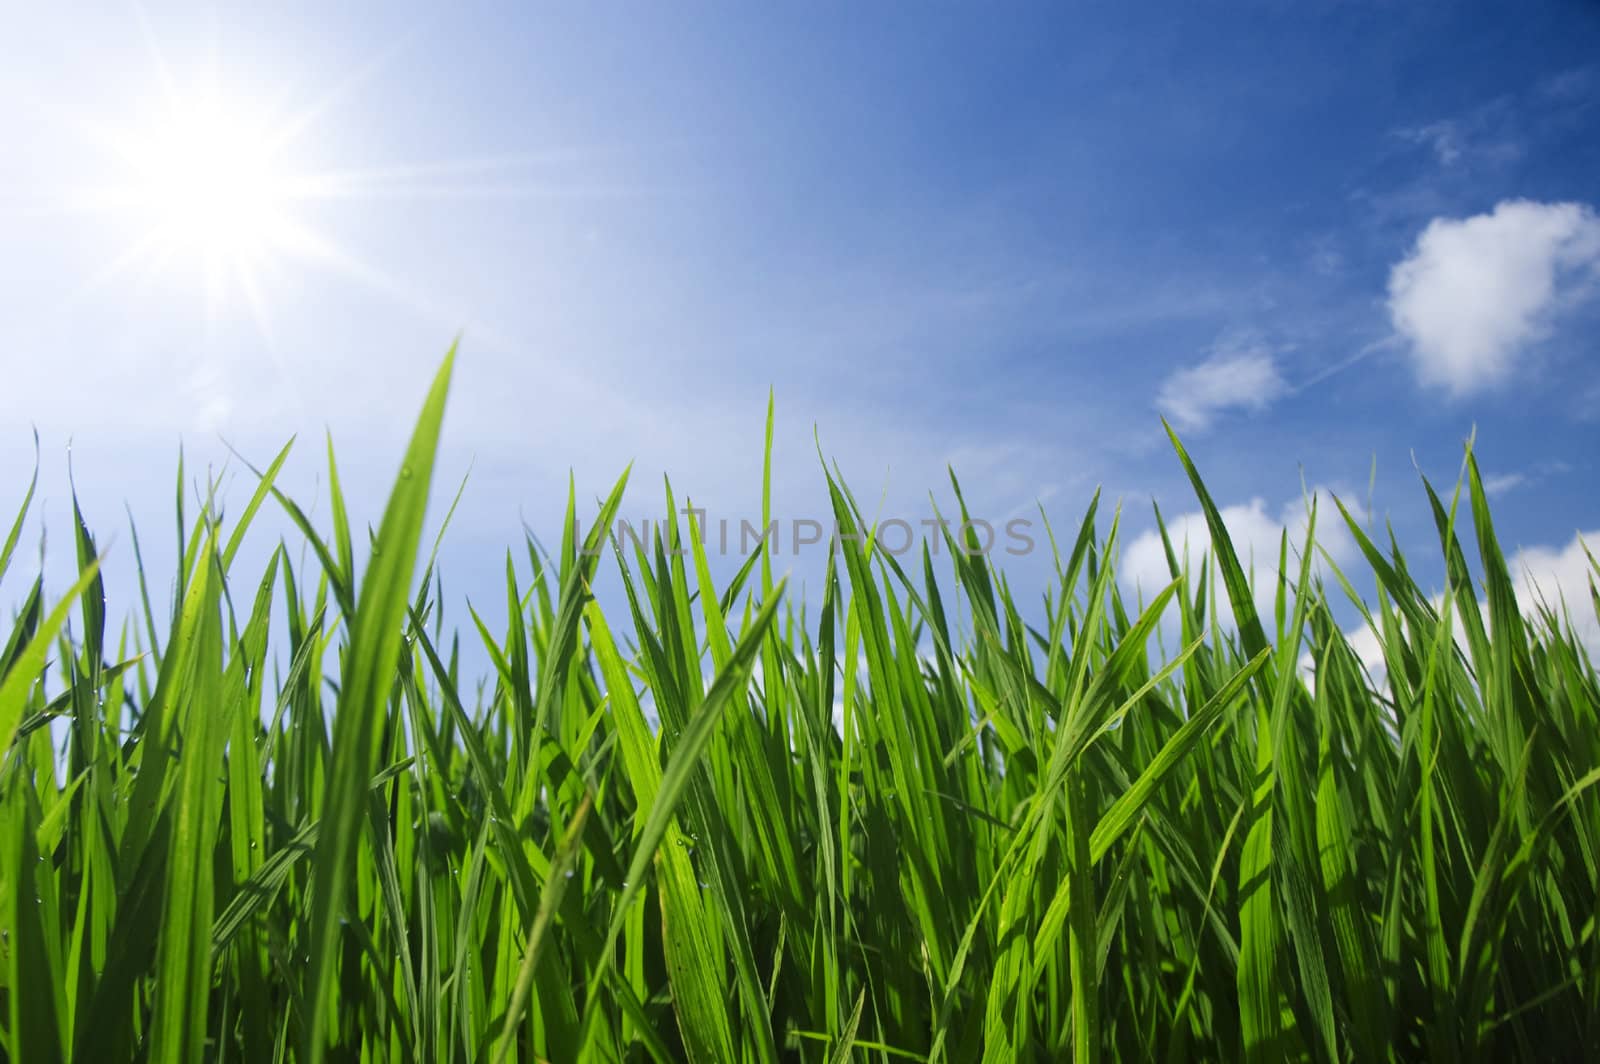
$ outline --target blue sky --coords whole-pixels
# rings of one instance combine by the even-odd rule
[[[1572,592],[1583,588],[1577,532],[1600,538],[1594,467],[1600,444],[1600,9],[1583,4],[1348,3],[1139,5],[407,5],[106,6],[70,16],[31,5],[10,12],[0,83],[0,312],[9,351],[0,411],[0,483],[20,497],[40,431],[53,569],[67,563],[66,447],[91,521],[107,540],[132,508],[146,540],[168,540],[173,457],[181,437],[194,465],[223,460],[222,436],[259,462],[299,431],[290,485],[315,494],[321,429],[332,430],[357,514],[374,519],[428,375],[457,331],[464,333],[440,485],[474,468],[445,562],[462,593],[494,603],[502,552],[527,523],[552,535],[569,468],[588,498],[636,460],[627,514],[655,516],[661,471],[718,515],[756,515],[766,391],[778,395],[777,513],[825,513],[812,430],[864,498],[916,520],[953,463],[975,511],[1005,520],[1039,501],[1060,525],[1075,522],[1096,484],[1124,504],[1134,574],[1152,500],[1176,518],[1194,509],[1157,419],[1176,422],[1243,540],[1269,550],[1308,485],[1364,502],[1375,462],[1374,510],[1426,556],[1434,540],[1415,469],[1450,483],[1470,430],[1494,484],[1503,539]],[[142,244],[187,207],[117,202],[129,164],[106,144],[149,144],[169,112],[212,108],[227,139],[288,127],[270,166],[293,185],[294,238],[253,232],[251,267],[208,287],[195,242]],[[1043,581],[1043,557],[1013,563],[1020,588]]]

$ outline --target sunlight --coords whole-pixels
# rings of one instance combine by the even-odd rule
[[[163,120],[129,140],[129,161],[133,164],[131,206],[148,213],[148,220],[171,250],[198,255],[215,264],[243,266],[289,244],[295,227],[288,213],[291,188],[288,176],[278,170],[271,134],[210,100],[185,101],[169,109]]]
[[[151,121],[132,124],[107,136],[124,166],[110,190],[108,205],[131,216],[144,235],[144,263],[155,268],[197,268],[203,278],[206,315],[214,320],[231,300],[239,296],[264,333],[270,331],[270,315],[259,279],[287,257],[311,254],[324,243],[293,211],[298,178],[286,152],[294,125],[275,125],[247,107],[232,105],[215,91],[169,95],[165,106]]]
[[[321,227],[330,208],[410,201],[546,198],[564,193],[560,188],[521,179],[520,174],[548,157],[530,154],[335,168],[319,165],[328,145],[308,143],[308,135],[325,121],[330,111],[398,53],[398,45],[349,70],[330,90],[306,100],[288,82],[247,85],[221,77],[217,57],[186,67],[171,66],[152,35],[146,41],[158,91],[134,81],[127,84],[126,109],[66,115],[69,125],[98,156],[93,165],[62,179],[40,203],[42,209],[94,216],[111,223],[100,230],[120,242],[62,303],[68,308],[124,280],[197,279],[193,304],[213,327],[241,313],[252,319],[264,339],[273,340],[274,292],[299,269],[316,269],[388,295],[455,327],[462,315],[431,307],[431,300],[393,277],[382,264],[368,261]]]
[[[203,304],[209,320],[216,321],[232,306],[244,306],[265,335],[270,331],[270,313],[261,283],[290,259],[325,257],[330,246],[295,210],[305,200],[308,181],[288,152],[305,123],[269,117],[272,112],[232,100],[213,85],[178,92],[169,81],[163,105],[140,117],[84,123],[91,138],[108,151],[109,168],[88,193],[75,199],[81,207],[126,218],[138,236],[132,246],[114,258],[112,267],[96,275],[99,284],[132,270],[149,276],[170,271],[197,272],[203,280]]]

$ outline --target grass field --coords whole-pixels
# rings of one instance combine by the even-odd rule
[[[802,611],[758,552],[722,587],[687,526],[648,546],[577,540],[574,507],[555,557],[519,545],[506,575],[507,631],[445,631],[424,525],[450,362],[428,396],[362,573],[331,458],[326,532],[272,488],[281,454],[237,518],[179,511],[180,573],[169,613],[160,590],[107,606],[89,529],[76,531],[82,578],[65,596],[33,583],[0,655],[0,1020],[9,1061],[810,1061],[1595,1059],[1600,1049],[1600,678],[1564,618],[1519,604],[1470,454],[1459,489],[1427,494],[1437,518],[1447,586],[1420,588],[1396,545],[1340,511],[1316,513],[1307,542],[1282,544],[1276,588],[1251,588],[1198,473],[1173,439],[1214,533],[1211,558],[1139,607],[1118,590],[1116,518],[1091,504],[1080,528],[1058,529],[1057,576],[1041,604],[1019,602],[990,562],[955,548],[902,561],[849,538],[830,554],[823,600]],[[260,573],[232,566],[248,525],[263,507],[282,507],[311,540],[311,564],[287,543]],[[1334,620],[1333,601],[1361,601],[1385,667],[1367,673]],[[1313,565],[1315,524],[1346,523],[1364,561],[1345,573]],[[618,567],[629,608],[606,616],[587,591],[600,565]],[[864,522],[845,485],[830,479],[833,510],[847,532]],[[482,641],[495,674],[462,676],[463,641]],[[1179,637],[1163,658],[1151,653],[1158,624]],[[619,481],[595,522],[609,528],[624,487]],[[0,559],[13,562],[27,502]]]

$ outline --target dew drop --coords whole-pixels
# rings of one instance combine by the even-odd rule
[[[407,480],[413,478],[413,471],[409,465],[403,465],[400,474],[401,480]]]

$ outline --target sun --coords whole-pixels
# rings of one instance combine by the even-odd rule
[[[250,115],[232,112],[214,97],[173,102],[157,120],[128,138],[130,207],[145,215],[156,239],[170,251],[199,256],[211,269],[245,269],[292,245],[301,226],[292,216],[293,176],[283,165],[280,140],[265,126],[250,120]]]
[[[311,223],[311,208],[328,176],[311,171],[299,157],[317,107],[285,108],[283,94],[261,98],[232,95],[212,76],[185,85],[164,71],[160,96],[133,100],[121,112],[80,119],[77,125],[98,156],[93,174],[86,171],[64,198],[66,204],[107,221],[121,245],[83,287],[83,296],[128,275],[166,279],[180,289],[192,283],[194,305],[203,308],[207,324],[218,325],[244,311],[267,339],[272,334],[271,285],[290,264],[344,266],[348,257]]]
[[[358,284],[438,318],[429,296],[393,277],[383,263],[371,261],[339,238],[354,208],[385,211],[401,201],[445,202],[492,196],[502,199],[549,196],[546,185],[511,179],[529,165],[523,155],[350,166],[350,144],[365,145],[365,138],[342,138],[326,127],[366,81],[401,53],[400,43],[342,71],[330,88],[306,95],[306,77],[254,79],[213,53],[173,65],[151,35],[145,35],[153,78],[129,75],[92,112],[62,111],[60,117],[74,144],[65,170],[36,188],[33,209],[83,219],[95,243],[95,262],[80,285],[61,299],[63,314],[121,285],[140,293],[140,311],[156,283],[203,313],[206,327],[218,337],[241,318],[251,318],[269,349],[276,343],[273,304],[308,291],[303,279],[314,272]]]
[[[199,270],[208,319],[215,320],[232,304],[244,302],[264,333],[271,323],[262,281],[288,258],[313,256],[328,246],[296,212],[303,207],[305,181],[289,154],[301,125],[293,121],[274,121],[264,113],[230,100],[214,89],[187,94],[169,93],[163,105],[146,118],[110,131],[106,138],[120,164],[102,205],[131,218],[140,237],[132,254],[148,271]]]

